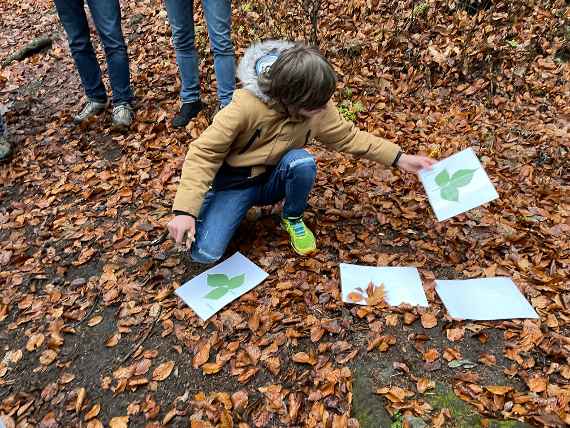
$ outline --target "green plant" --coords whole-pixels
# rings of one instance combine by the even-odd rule
[[[390,426],[390,428],[403,428],[403,421],[404,419],[402,414],[398,411],[393,416],[393,420]]]
[[[359,101],[351,101],[347,99],[342,102],[338,108],[340,113],[346,120],[354,122],[356,121],[358,113],[359,113],[365,110],[364,105]]]
[[[215,288],[205,295],[204,298],[213,300],[217,300],[224,296],[230,289],[234,289],[240,287],[244,283],[245,279],[245,274],[243,274],[230,278],[225,274],[208,274],[207,279],[207,286]]]
[[[507,40],[506,43],[511,47],[517,49],[519,45],[517,41],[513,39],[514,40]]]
[[[458,189],[467,185],[471,182],[474,173],[477,169],[461,169],[457,171],[450,177],[448,171],[445,169],[435,177],[435,182],[440,186],[442,199],[457,202],[459,199],[459,193]]]
[[[426,14],[429,9],[430,6],[429,6],[428,2],[422,2],[414,7],[412,14],[413,18],[414,17]]]

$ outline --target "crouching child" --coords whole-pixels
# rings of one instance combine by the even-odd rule
[[[193,260],[200,263],[214,263],[221,258],[240,223],[252,206],[264,206],[284,201],[281,219],[282,228],[289,234],[292,248],[301,255],[313,253],[317,248],[314,234],[303,221],[303,213],[316,176],[316,164],[314,159],[303,147],[314,138],[331,149],[348,153],[410,172],[417,172],[432,165],[434,161],[426,157],[406,154],[394,143],[359,130],[353,123],[345,121],[331,100],[336,87],[336,76],[329,62],[316,49],[286,41],[266,41],[249,46],[238,67],[238,75],[244,87],[236,91],[231,102],[216,114],[212,124],[190,146],[183,166],[181,179],[173,205],[175,218],[168,223],[169,234],[178,244],[185,243],[189,249]]]

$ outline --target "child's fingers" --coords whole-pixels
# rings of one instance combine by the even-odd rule
[[[186,232],[186,248],[189,250],[191,247],[195,239],[195,226],[190,226],[190,227]]]
[[[193,230],[189,230],[187,234],[186,241],[186,249],[190,250],[193,242],[194,242],[195,238],[195,235]]]
[[[428,158],[422,158],[420,164],[422,169],[431,169],[431,168],[436,162],[435,160]]]
[[[168,228],[169,236],[176,242],[178,242],[178,236],[176,227],[175,227],[169,223],[167,227]]]

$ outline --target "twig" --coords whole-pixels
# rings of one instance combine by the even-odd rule
[[[120,364],[122,364],[128,360],[144,343],[150,335],[154,328],[157,322],[160,317],[162,310],[162,306],[161,306],[157,315],[154,320],[152,324],[145,334],[132,350],[120,360]]]
[[[33,40],[24,47],[13,54],[4,59],[1,63],[2,67],[6,67],[10,65],[13,61],[20,61],[43,50],[51,47],[54,39],[53,35],[39,37]]]
[[[101,295],[101,291],[100,289],[93,304],[87,314],[81,319],[72,324],[73,328],[77,327],[84,321],[90,317],[93,313],[98,305]]]

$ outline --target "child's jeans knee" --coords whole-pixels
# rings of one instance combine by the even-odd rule
[[[309,173],[309,175],[316,174],[316,170],[317,168],[315,160],[313,156],[309,154],[306,150],[302,149],[296,149],[292,150],[285,155],[282,161],[286,166],[289,173]]]
[[[217,262],[223,256],[224,250],[221,251],[221,252],[216,249],[207,249],[199,247],[194,243],[190,251],[190,254],[192,261],[202,264],[212,264]]]

